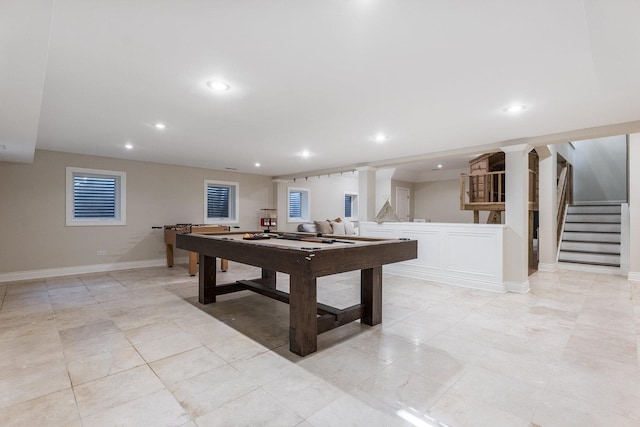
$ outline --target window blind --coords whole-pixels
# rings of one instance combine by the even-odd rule
[[[230,191],[229,187],[219,186],[207,186],[207,218],[229,218],[229,203]]]
[[[302,192],[297,192],[291,191],[289,194],[289,218],[302,218]]]
[[[73,176],[73,191],[74,205],[73,214],[74,218],[85,219],[116,219],[116,214],[117,178],[110,177]]]
[[[345,195],[345,201],[344,199],[345,207],[345,211],[344,215],[347,219],[348,218],[352,217],[352,205],[353,199],[352,201],[353,196],[351,195]]]

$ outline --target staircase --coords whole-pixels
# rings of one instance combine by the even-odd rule
[[[620,267],[621,239],[621,205],[603,205],[593,204],[591,205],[569,205],[566,217],[558,261],[562,262],[605,266],[612,267]]]

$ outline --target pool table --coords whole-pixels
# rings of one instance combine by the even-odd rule
[[[317,335],[358,319],[364,324],[375,325],[382,322],[382,265],[413,259],[417,258],[417,241],[413,240],[334,236],[317,236],[307,233],[270,233],[263,235],[266,239],[246,240],[246,232],[181,234],[176,235],[176,247],[199,253],[199,302],[203,304],[214,303],[217,295],[246,290],[250,290],[289,304],[290,317],[289,326],[290,351],[303,357],[317,350]],[[339,309],[317,302],[317,278],[360,269],[361,303],[345,309]],[[262,268],[261,277],[220,285],[216,283],[216,258],[222,258]],[[276,289],[276,272],[290,274],[290,293]]]

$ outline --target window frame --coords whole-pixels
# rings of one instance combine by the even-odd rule
[[[343,213],[346,220],[354,221],[358,221],[358,193],[351,191],[346,191],[343,195]],[[347,196],[351,196],[351,216],[346,216],[346,200]]]
[[[310,221],[310,188],[294,187],[287,187],[287,223],[302,223]],[[305,197],[301,197],[301,217],[290,217],[291,210],[290,201],[290,196],[292,192],[299,192]]]
[[[126,225],[126,172],[122,171],[117,171],[71,167],[66,167],[66,226],[119,226]],[[115,194],[115,211],[116,213],[114,218],[92,218],[88,219],[78,218],[74,217],[75,206],[74,177],[79,176],[106,178],[114,178],[116,183]]]
[[[212,180],[204,179],[204,209],[203,214],[204,220],[203,224],[239,224],[239,182],[224,181],[218,180]],[[210,185],[222,187],[227,187],[231,189],[229,196],[229,216],[217,218],[218,217],[208,217],[208,189]]]

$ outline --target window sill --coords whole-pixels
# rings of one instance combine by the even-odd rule
[[[287,221],[287,223],[306,223],[313,222],[308,219],[302,218],[288,218]]]
[[[121,220],[117,221],[110,220],[98,221],[93,220],[83,221],[74,220],[72,221],[67,221],[65,226],[122,226],[126,225],[126,221]]]
[[[222,224],[231,225],[235,224],[235,225],[239,224],[239,221],[234,219],[224,219],[206,218],[204,222],[204,224],[215,225]]]

